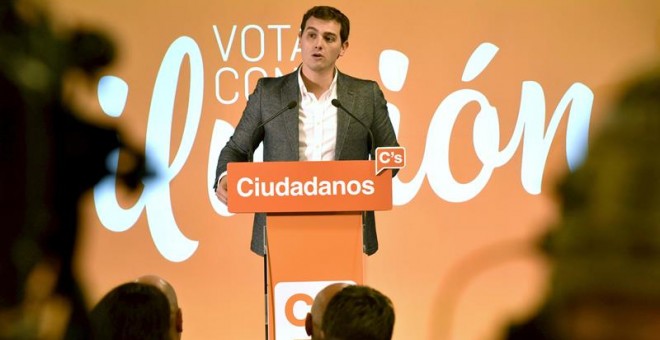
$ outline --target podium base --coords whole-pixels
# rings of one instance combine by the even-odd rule
[[[267,339],[296,339],[305,338],[304,327],[305,315],[294,315],[294,305],[302,303],[308,304],[310,308],[316,293],[332,282],[349,282],[357,284],[363,283],[365,257],[362,251],[362,212],[322,213],[272,213],[267,215],[267,230],[266,234],[267,244],[266,267],[267,286],[266,293],[268,302],[267,315],[268,334]]]

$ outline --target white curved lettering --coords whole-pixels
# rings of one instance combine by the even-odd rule
[[[589,125],[594,94],[585,84],[575,83],[571,85],[555,108],[547,127],[544,90],[538,82],[526,81],[522,84],[520,108],[514,130],[505,148],[500,148],[500,128],[498,110],[489,101],[486,95],[474,89],[464,88],[451,93],[440,102],[429,124],[424,153],[417,172],[410,182],[403,182],[397,177],[393,179],[393,203],[398,206],[407,204],[418,194],[425,177],[438,198],[451,202],[464,202],[477,196],[487,185],[495,169],[509,162],[522,143],[521,183],[529,194],[540,194],[543,173],[551,145],[563,116],[567,112],[566,155],[570,169],[577,167],[586,153]],[[119,205],[115,189],[116,176],[108,176],[94,188],[94,201],[100,221],[109,230],[120,232],[130,229],[137,221],[142,211],[146,211],[150,232],[157,248],[164,258],[174,262],[184,261],[194,254],[200,242],[188,239],[181,231],[174,217],[169,184],[182,169],[192,149],[201,117],[204,80],[202,55],[195,41],[188,37],[180,37],[172,43],[163,59],[154,87],[146,133],[145,153],[149,164],[159,171],[159,175],[144,181],[144,190],[132,207],[126,208]],[[454,126],[464,107],[475,103],[480,107],[473,125],[473,147],[482,167],[473,179],[466,183],[459,183],[452,175],[448,152]],[[336,191],[373,193],[373,183],[331,183],[317,183],[315,178],[309,182],[273,183],[271,188],[245,178],[239,181],[239,196],[285,194],[292,196],[313,195],[321,188],[321,194]],[[190,59],[190,91],[187,115],[181,142],[172,162],[169,162],[174,104],[181,66],[185,57]],[[224,120],[216,119],[209,147],[207,179],[209,185],[208,200],[218,216],[232,216],[226,206],[218,201],[211,187],[215,178],[215,165],[220,151],[234,131],[233,126]],[[381,58],[380,72],[386,87],[391,91],[398,91],[404,86],[406,74],[385,74],[391,70],[407,70],[409,60],[401,52],[391,51],[392,57]],[[485,43],[477,47],[466,64],[462,80],[468,82],[481,75],[498,52],[498,47],[490,43]],[[125,103],[128,90],[119,78],[109,77],[99,89],[99,101],[107,104],[112,102]],[[223,67],[216,72],[215,87],[216,100],[226,105],[236,103],[238,90],[231,99],[220,97],[221,73],[232,73],[235,81],[241,78],[236,70]],[[217,27],[213,26],[222,59],[226,61],[229,57],[237,26],[231,31],[228,43],[223,45]],[[401,112],[396,105],[387,103],[397,136],[400,128]],[[108,115],[119,118],[124,105],[102,105]],[[251,67],[244,75],[246,87],[251,76],[267,75],[265,70],[259,67]],[[116,171],[119,156],[115,151],[109,159],[110,168]],[[248,25],[242,32],[243,41],[248,30],[257,30],[263,39],[263,30]],[[255,152],[255,161],[262,160],[262,145]],[[278,36],[286,26],[268,26],[277,30]],[[258,60],[263,57],[264,46],[262,44],[260,54],[251,59]],[[281,71],[276,67],[274,75],[281,75]],[[299,51],[294,49],[292,57]]]
[[[188,239],[180,230],[173,213],[169,184],[180,171],[185,163],[193,146],[201,115],[204,79],[201,52],[193,39],[183,36],[173,42],[164,57],[154,85],[145,141],[147,162],[158,171],[158,175],[144,180],[144,189],[139,200],[132,208],[124,209],[117,202],[113,176],[104,180],[95,187],[94,192],[96,210],[104,226],[112,231],[122,231],[130,229],[143,209],[146,213],[151,236],[159,252],[167,259],[173,262],[180,262],[189,258],[197,249],[198,241]],[[190,60],[190,88],[188,109],[181,143],[170,165],[169,161],[174,103],[180,70],[183,60],[187,55]],[[116,158],[113,165],[116,171]]]

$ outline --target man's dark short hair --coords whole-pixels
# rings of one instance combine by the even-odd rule
[[[347,42],[349,36],[350,28],[350,23],[348,17],[341,12],[337,9],[333,7],[327,6],[315,6],[307,11],[304,15],[301,23],[300,28],[301,33],[304,32],[306,25],[307,21],[310,17],[314,17],[318,19],[325,20],[331,20],[335,21],[339,23],[341,27],[340,31],[340,35],[341,43]]]
[[[394,309],[390,299],[378,291],[368,286],[355,285],[346,287],[337,293],[328,303],[322,322],[322,328],[326,340],[351,340],[355,339],[366,340],[391,340],[395,319]]]

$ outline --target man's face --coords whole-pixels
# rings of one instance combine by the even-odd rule
[[[345,53],[348,46],[348,42],[341,42],[340,34],[341,24],[332,20],[329,21],[320,19],[311,16],[307,21],[303,32],[301,32],[300,43],[303,67],[314,72],[322,72],[334,69],[336,60]]]

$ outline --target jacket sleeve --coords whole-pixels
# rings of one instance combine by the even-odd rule
[[[254,151],[262,141],[264,132],[263,128],[256,129],[262,122],[261,98],[263,82],[263,78],[258,81],[254,91],[249,97],[241,118],[229,140],[220,153],[218,159],[214,184],[214,189],[216,189],[219,176],[227,171],[227,164],[230,162],[244,162],[248,160],[248,154],[250,150]]]
[[[382,92],[379,86],[376,82],[372,82],[372,88],[374,101],[374,109],[373,107],[374,116],[372,121],[371,130],[376,144],[374,149],[378,147],[394,147],[399,145],[392,123],[390,119],[386,101]],[[395,176],[399,169],[394,169],[391,176]]]

